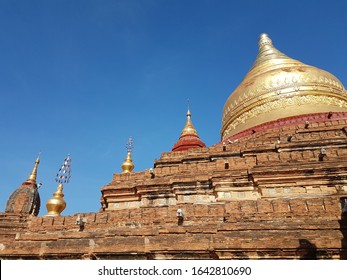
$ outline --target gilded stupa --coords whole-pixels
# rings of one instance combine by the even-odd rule
[[[53,197],[52,197],[48,200],[46,204],[47,212],[47,216],[60,216],[61,212],[66,208],[66,203],[63,197],[64,197],[63,190],[63,184],[59,184],[57,188],[56,192],[53,193]]]
[[[131,157],[134,145],[132,137],[130,136],[126,145],[127,153],[126,159],[124,161],[121,166],[122,170],[122,173],[131,173],[135,167]]]
[[[131,156],[131,152],[128,152],[125,160],[122,164],[122,172],[124,173],[128,173],[132,172],[133,168],[134,170],[134,166]]]
[[[337,112],[347,112],[347,93],[341,82],[333,75],[328,72],[318,68],[304,64],[287,56],[275,48],[267,34],[261,34],[259,38],[259,52],[253,65],[241,83],[229,97],[225,103],[223,111],[221,137],[223,141],[241,132],[259,125],[279,120],[285,118],[295,118],[300,116],[326,112],[326,113]]]
[[[56,192],[53,193],[53,197],[49,198],[46,204],[47,212],[46,216],[59,216],[66,207],[66,203],[64,199],[63,188],[63,184],[65,184],[69,182],[71,175],[71,159],[69,154],[64,160],[64,162],[60,168],[56,176],[56,180],[59,184],[57,188]]]
[[[185,126],[182,131],[178,141],[173,145],[172,151],[182,151],[194,148],[200,148],[205,147],[205,145],[201,140],[199,137],[197,132],[191,120],[191,113],[189,107],[186,116],[187,118]]]

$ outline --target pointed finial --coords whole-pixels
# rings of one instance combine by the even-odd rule
[[[289,59],[286,55],[282,53],[273,46],[272,41],[269,36],[265,33],[262,33],[259,37],[258,41],[259,51],[258,49],[258,54],[255,61],[254,62],[251,69],[252,70],[258,66],[259,65],[267,61],[278,59]]]
[[[272,46],[272,41],[269,37],[268,34],[264,33],[262,33],[259,37],[258,44],[260,49],[261,48],[265,46],[265,45],[269,45]]]
[[[187,99],[188,107],[187,114],[186,115],[187,117],[191,117],[190,106],[190,102],[189,98]]]
[[[41,150],[38,155],[33,168],[27,180],[25,180],[31,182],[35,184],[36,182],[38,166],[40,162],[40,158]]]
[[[188,110],[186,116],[187,116],[187,120],[184,128],[181,133],[181,137],[183,135],[197,135],[197,132],[194,127],[191,120],[191,114],[189,106],[189,102],[188,104]]]

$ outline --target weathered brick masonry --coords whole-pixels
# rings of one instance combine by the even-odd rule
[[[82,213],[71,216],[49,217],[37,217],[29,215],[0,214],[0,258],[5,259],[145,259],[200,259],[315,258],[347,258],[347,251],[344,237],[347,227],[342,214],[343,198],[347,196],[346,183],[347,177],[346,120],[312,123],[306,129],[304,124],[263,131],[229,144],[178,152],[164,153],[155,164],[153,178],[148,171],[125,174],[115,174],[111,183],[102,189],[102,208],[100,213]],[[184,214],[183,221],[176,216],[179,208]],[[75,223],[79,216],[85,223],[83,227]]]

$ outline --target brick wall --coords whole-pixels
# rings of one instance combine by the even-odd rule
[[[21,258],[40,259],[100,258],[104,259],[125,258],[151,259],[162,258],[177,258],[181,255],[188,258],[304,258],[303,252],[313,252],[317,258],[339,258],[346,255],[346,248],[342,248],[343,234],[346,229],[341,228],[341,205],[338,197],[323,197],[325,198],[295,199],[260,199],[256,201],[238,201],[215,204],[190,204],[178,206],[131,209],[99,213],[85,213],[62,217],[27,217],[25,229],[21,223],[17,224],[23,228],[10,238],[1,237],[0,246],[0,258],[5,259]],[[177,208],[182,209],[184,216],[183,223],[178,223]],[[86,224],[82,227],[75,223],[79,216]],[[0,227],[0,233],[3,234],[4,229]]]
[[[101,189],[102,213],[81,213],[70,216],[54,217],[14,216],[0,213],[0,259],[28,258],[33,259],[247,259],[269,258],[312,259],[316,258],[347,259],[347,224],[341,202],[347,195],[347,125],[345,119],[315,123],[310,123],[308,127],[302,124],[263,130],[238,140],[219,144],[209,148],[203,148],[180,152],[163,153],[160,159],[154,162],[154,177],[148,170],[126,174],[114,174],[112,181]],[[177,209],[182,209],[183,219],[177,217]],[[85,222],[83,227],[75,221]]]

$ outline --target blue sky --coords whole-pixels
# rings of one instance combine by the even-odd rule
[[[347,1],[295,1],[275,1],[171,0],[57,1],[32,1],[0,0],[0,128],[0,211],[4,211],[8,196],[28,177],[38,152],[42,150],[38,179],[43,185],[40,189],[42,203],[40,215],[47,214],[45,204],[57,187],[55,176],[66,155],[70,152],[72,160],[72,178],[64,189],[67,207],[63,214],[99,211],[100,188],[111,181],[113,173],[122,171],[120,167],[126,155],[125,146],[129,136],[133,137],[135,145],[133,156],[136,172],[153,167],[154,160],[160,157],[162,152],[169,151],[177,140],[184,125],[188,97],[190,101],[193,122],[202,140],[209,146],[218,142],[220,138],[221,116],[224,103],[246,74],[256,57],[258,36],[263,32],[268,33],[276,47],[289,56],[308,64],[322,68],[334,74],[346,87],[347,43]]]

